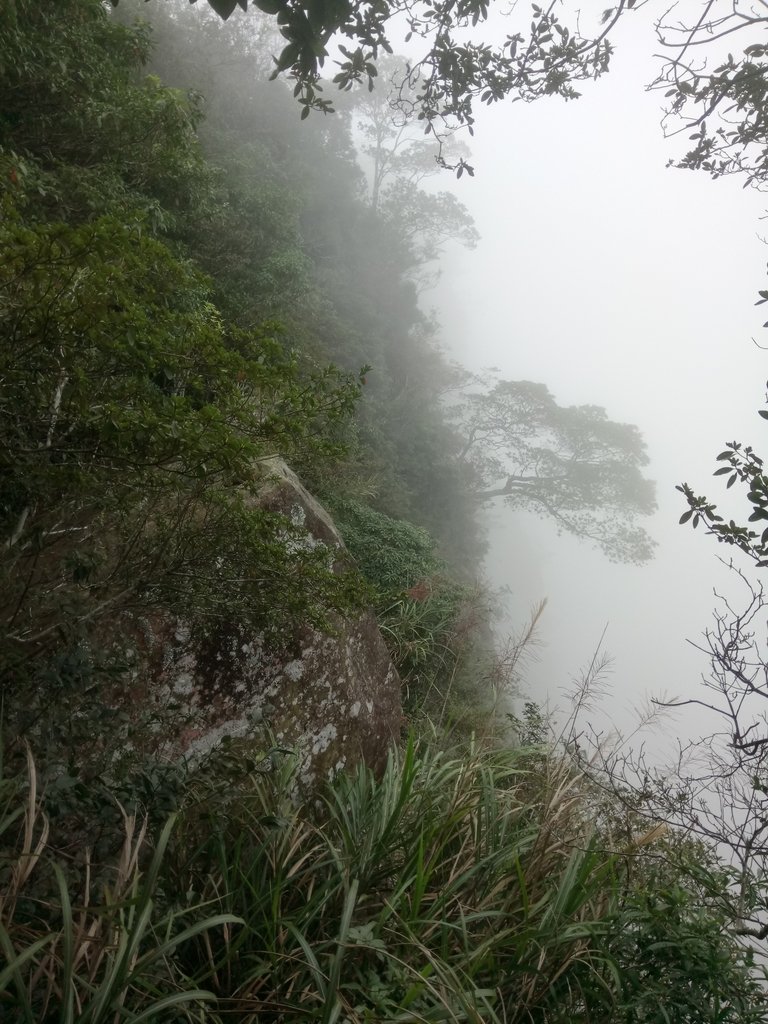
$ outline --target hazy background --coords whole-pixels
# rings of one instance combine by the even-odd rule
[[[611,72],[575,102],[549,101],[482,108],[471,144],[476,177],[452,185],[475,219],[483,240],[476,251],[453,250],[447,254],[440,283],[424,299],[439,312],[445,342],[458,359],[472,369],[496,365],[504,377],[546,382],[560,404],[602,404],[612,419],[637,423],[647,440],[651,463],[647,474],[658,482],[659,511],[649,526],[659,545],[655,562],[642,568],[611,565],[599,552],[568,537],[558,537],[551,525],[499,507],[489,512],[492,546],[486,570],[494,585],[508,587],[502,628],[518,630],[535,600],[549,599],[542,622],[540,658],[528,672],[531,697],[554,702],[591,658],[606,626],[605,648],[613,657],[613,695],[606,705],[607,718],[627,723],[627,710],[647,693],[693,694],[708,662],[685,641],[699,639],[711,620],[715,589],[734,591],[733,581],[717,559],[735,553],[698,531],[676,525],[686,505],[674,485],[684,480],[719,503],[725,486],[712,478],[714,458],[728,440],[739,439],[761,448],[765,431],[757,412],[765,394],[766,356],[752,341],[768,342],[764,308],[754,308],[758,289],[765,287],[766,248],[760,237],[763,198],[734,179],[713,181],[704,174],[666,168],[669,157],[684,151],[686,137],[664,140],[660,125],[661,94],[644,91],[654,72],[655,39],[649,17],[628,18],[615,38],[616,52]],[[697,731],[691,709],[677,717],[680,731]]]
[[[610,564],[600,552],[569,536],[558,536],[551,523],[498,505],[486,512],[492,546],[484,573],[502,593],[499,633],[516,633],[523,628],[532,606],[546,597],[537,662],[528,667],[525,689],[532,698],[555,706],[593,657],[603,636],[603,650],[612,656],[612,695],[605,700],[601,723],[629,728],[633,710],[650,695],[695,696],[709,662],[692,646],[710,625],[718,591],[741,603],[739,586],[718,558],[738,558],[738,553],[677,522],[687,506],[674,485],[686,481],[741,521],[751,510],[712,475],[717,453],[734,438],[762,449],[766,422],[758,417],[766,391],[766,356],[756,343],[768,345],[768,306],[756,308],[757,290],[765,287],[764,198],[735,179],[713,181],[704,173],[667,168],[669,159],[687,150],[687,133],[665,140],[661,126],[663,93],[645,91],[658,66],[652,7],[627,16],[611,36],[616,50],[609,75],[583,87],[578,101],[542,100],[530,105],[507,102],[477,109],[476,135],[469,142],[475,178],[439,174],[428,187],[453,190],[470,211],[482,238],[476,251],[448,247],[437,286],[424,293],[422,305],[435,310],[444,347],[471,371],[496,366],[503,377],[544,382],[560,404],[603,405],[611,419],[637,424],[646,439],[651,462],[646,474],[657,481],[658,514],[646,524],[658,543],[655,561],[643,567]],[[665,741],[706,730],[702,715],[686,708],[665,731]],[[513,24],[495,15],[496,30],[505,35]]]

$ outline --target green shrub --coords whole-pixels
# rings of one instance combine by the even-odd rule
[[[436,541],[427,531],[406,521],[395,519],[360,502],[351,500],[332,501],[334,515],[347,547],[355,559],[364,577],[374,586],[383,598],[400,593],[444,570],[444,563],[435,555]]]
[[[359,389],[353,380],[331,370],[308,378],[268,332],[228,333],[206,295],[206,279],[138,229],[105,217],[76,229],[58,225],[24,227],[12,220],[0,229],[0,327],[8,341],[0,354],[0,446],[2,465],[0,588],[0,665],[26,671],[61,645],[128,610],[159,607],[205,622],[228,616],[261,628],[278,628],[300,621],[321,621],[328,608],[347,607],[356,590],[352,574],[335,575],[326,549],[306,544],[300,531],[286,519],[256,506],[258,461],[276,454],[324,457],[339,450],[332,425],[350,414]]]
[[[469,611],[476,597],[473,588],[450,577],[446,564],[435,554],[437,544],[427,531],[404,520],[398,520],[356,501],[332,502],[334,514],[346,544],[365,579],[372,585],[377,596],[376,610],[380,626],[394,662],[407,685],[407,702],[410,708],[423,707],[426,700],[438,697],[443,700],[458,658],[471,642],[473,627]]]

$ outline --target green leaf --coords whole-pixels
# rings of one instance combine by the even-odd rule
[[[300,45],[294,41],[285,46],[276,60],[278,68],[282,70],[289,68],[298,60],[300,53]]]
[[[238,0],[208,0],[209,4],[218,15],[224,20],[228,19],[238,5]]]

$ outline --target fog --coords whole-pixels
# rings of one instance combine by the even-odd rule
[[[473,372],[496,366],[502,377],[546,383],[560,405],[602,405],[612,420],[636,424],[646,439],[650,461],[646,474],[657,482],[658,513],[646,525],[658,544],[654,561],[642,567],[613,564],[587,543],[557,532],[552,523],[499,505],[484,511],[491,545],[484,573],[499,595],[499,636],[522,631],[533,606],[545,598],[536,661],[528,665],[522,693],[550,706],[558,705],[598,649],[611,657],[610,684],[597,727],[631,728],[634,710],[652,696],[696,696],[708,659],[694,647],[711,621],[717,593],[730,593],[739,604],[737,582],[721,561],[738,553],[677,522],[687,505],[674,486],[685,481],[740,519],[747,518],[742,504],[712,476],[715,455],[732,439],[760,446],[763,422],[757,414],[765,395],[765,353],[759,346],[765,312],[754,305],[768,256],[761,234],[764,205],[760,194],[734,179],[713,181],[706,175],[667,167],[669,159],[686,151],[686,136],[664,139],[660,95],[644,88],[654,76],[656,43],[651,20],[643,11],[623,20],[612,35],[616,53],[608,76],[583,86],[578,101],[542,100],[530,105],[508,102],[478,108],[475,135],[470,140],[475,177],[440,174],[426,187],[453,191],[473,216],[482,240],[474,251],[448,246],[437,285],[422,294],[422,307],[435,312],[441,342],[453,357]],[[666,739],[700,735],[708,726],[688,708],[666,730]]]
[[[715,456],[741,439],[765,455],[768,291],[761,194],[666,165],[689,141],[663,138],[647,0],[622,0],[612,70],[577,101],[502,102],[478,111],[473,137],[440,138],[446,119],[465,116],[466,90],[563,86],[562,67],[601,56],[572,4],[530,5],[499,4],[485,23],[485,0],[401,3],[241,0],[0,0],[0,452],[0,629],[0,851],[3,1021],[105,1018],[228,1021],[422,1021],[768,1023],[768,600],[752,563],[685,519],[707,493],[727,518],[768,517],[768,467],[739,450],[728,492]],[[738,67],[758,134],[768,126],[768,45],[752,45],[766,91],[748,60]],[[725,594],[712,651],[721,687],[706,714],[707,653],[696,648]],[[768,27],[768,0],[753,19],[732,0],[731,16]],[[335,28],[342,66],[325,59],[325,38]],[[143,948],[124,971],[113,949]]]
[[[597,550],[556,532],[551,524],[500,507],[487,512],[491,544],[486,570],[494,586],[504,589],[501,630],[516,632],[536,600],[547,597],[538,662],[529,667],[526,690],[534,699],[556,705],[601,642],[613,660],[607,718],[627,728],[633,708],[648,694],[692,695],[708,662],[692,645],[710,623],[716,590],[734,592],[734,579],[718,560],[735,552],[677,522],[686,505],[674,486],[684,480],[720,505],[725,487],[712,478],[714,458],[728,440],[742,440],[760,449],[763,421],[756,415],[764,397],[765,355],[758,345],[764,315],[754,306],[768,254],[760,235],[763,198],[734,179],[713,181],[705,175],[666,167],[669,158],[684,151],[685,139],[663,139],[659,95],[643,88],[653,75],[654,38],[649,20],[630,19],[615,37],[616,53],[609,77],[585,87],[579,101],[500,105],[480,111],[472,151],[476,176],[453,186],[475,219],[483,240],[474,253],[456,249],[447,254],[440,283],[425,300],[437,309],[447,347],[471,370],[496,365],[504,377],[546,382],[560,404],[602,404],[612,419],[638,424],[647,442],[651,462],[646,474],[657,481],[659,510],[648,526],[658,544],[655,561],[642,567],[609,564]],[[701,725],[689,708],[676,719],[674,732],[696,733]]]

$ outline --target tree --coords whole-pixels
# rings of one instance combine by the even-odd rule
[[[658,37],[667,58],[652,87],[663,90],[667,101],[666,132],[672,135],[684,133],[694,144],[677,164],[682,168],[707,170],[714,178],[737,173],[745,174],[749,184],[764,185],[768,176],[768,150],[764,144],[768,127],[768,46],[763,41],[768,15],[764,3],[740,6],[737,0],[708,0],[694,21],[677,20],[678,6],[671,7],[656,24]],[[742,33],[749,33],[752,40],[741,51],[729,52]],[[707,56],[714,58],[715,68],[708,67]]]
[[[454,241],[473,249],[480,238],[472,218],[464,205],[450,192],[425,190],[421,182],[439,171],[446,158],[467,167],[468,146],[448,133],[437,138],[426,137],[416,116],[418,78],[413,81],[405,57],[384,57],[380,62],[380,73],[371,92],[354,92],[349,101],[354,113],[360,152],[369,182],[371,210],[398,243],[400,265],[419,288],[433,284],[437,274],[432,266],[448,241]]]
[[[287,72],[296,82],[295,93],[306,117],[312,109],[331,110],[331,102],[322,97],[321,71],[333,41],[343,55],[332,83],[345,90],[362,81],[371,87],[381,54],[393,52],[389,36],[406,29],[406,39],[423,43],[423,52],[410,66],[418,81],[417,117],[433,132],[448,124],[472,126],[474,101],[491,104],[509,96],[527,101],[546,95],[558,95],[568,99],[578,96],[574,83],[599,77],[608,69],[611,53],[608,34],[625,11],[635,6],[636,0],[621,0],[610,11],[598,13],[593,34],[582,36],[578,22],[574,31],[561,24],[552,2],[545,6],[533,4],[529,35],[515,30],[500,43],[469,40],[468,31],[489,20],[492,5],[486,0],[383,0],[377,3],[362,3],[351,0],[252,0],[251,5],[276,19],[286,44],[277,58],[274,76]],[[238,6],[246,12],[250,0],[208,0],[209,5],[226,20]]]
[[[370,201],[374,211],[378,209],[380,196],[387,184],[406,182],[416,187],[426,178],[435,174],[446,160],[453,165],[466,162],[470,154],[467,145],[448,132],[435,138],[426,136],[417,116],[420,78],[409,66],[407,57],[384,56],[378,63],[378,73],[371,90],[355,91],[349,94],[349,102],[354,112],[356,128],[362,140],[361,153],[369,161]]]
[[[636,427],[610,421],[603,409],[595,406],[560,407],[543,383],[501,380],[490,391],[473,393],[456,411],[466,437],[458,459],[471,464],[480,484],[474,497],[482,504],[500,498],[511,508],[526,508],[553,519],[560,529],[594,542],[611,560],[641,563],[651,558],[655,542],[634,522],[638,515],[650,515],[655,509],[654,484],[642,476],[641,467],[648,463],[644,442]]]
[[[43,660],[62,639],[113,619],[123,611],[161,607],[200,622],[233,619],[269,627],[276,613],[300,622],[324,616],[321,608],[346,606],[345,582],[331,572],[327,552],[308,550],[288,520],[258,508],[258,462],[276,453],[314,458],[339,451],[332,425],[350,415],[360,389],[350,377],[328,369],[308,379],[266,332],[229,330],[207,297],[208,281],[157,241],[108,217],[74,229],[61,224],[24,227],[12,218],[0,231],[4,259],[0,276],[0,321],[7,344],[0,355],[0,395],[2,495],[0,504],[0,664],[11,678],[22,664]]]
[[[338,45],[342,56],[332,83],[345,90],[360,82],[372,87],[399,23],[412,45],[421,44],[421,53],[412,59],[404,85],[407,90],[418,85],[413,113],[439,140],[448,125],[473,127],[475,101],[490,104],[509,97],[528,101],[548,95],[576,98],[578,82],[598,78],[608,70],[612,54],[610,34],[626,11],[645,6],[646,0],[624,0],[596,11],[593,29],[582,35],[581,12],[576,12],[574,30],[560,23],[553,1],[546,5],[531,4],[532,16],[528,33],[512,30],[501,43],[470,40],[467,33],[497,14],[489,0],[438,0],[434,2],[391,0],[369,5],[351,0],[312,0],[304,5],[293,0],[251,0],[249,5],[274,18],[285,44],[275,60],[275,75],[287,73],[294,79],[303,117],[312,109],[332,110],[332,102],[322,97],[321,71],[332,43],[345,38],[352,48]],[[707,0],[688,22],[682,18],[677,3],[667,8],[655,24],[664,64],[650,87],[663,90],[668,101],[665,128],[669,135],[687,132],[694,144],[677,166],[708,170],[714,177],[746,171],[752,181],[763,182],[768,172],[768,154],[763,144],[768,122],[768,47],[759,35],[768,20],[763,3],[741,6],[737,0]],[[249,0],[206,0],[224,20],[238,7],[247,12]],[[741,33],[753,33],[752,41],[735,55],[727,49]],[[460,172],[469,166],[461,155],[453,167]],[[707,67],[706,53],[714,55],[714,70]]]
[[[408,180],[399,180],[386,190],[380,204],[379,210],[382,223],[397,241],[400,254],[399,265],[419,291],[434,285],[440,272],[435,264],[447,243],[453,241],[473,250],[480,237],[471,215],[457,197],[448,191],[428,192]]]

